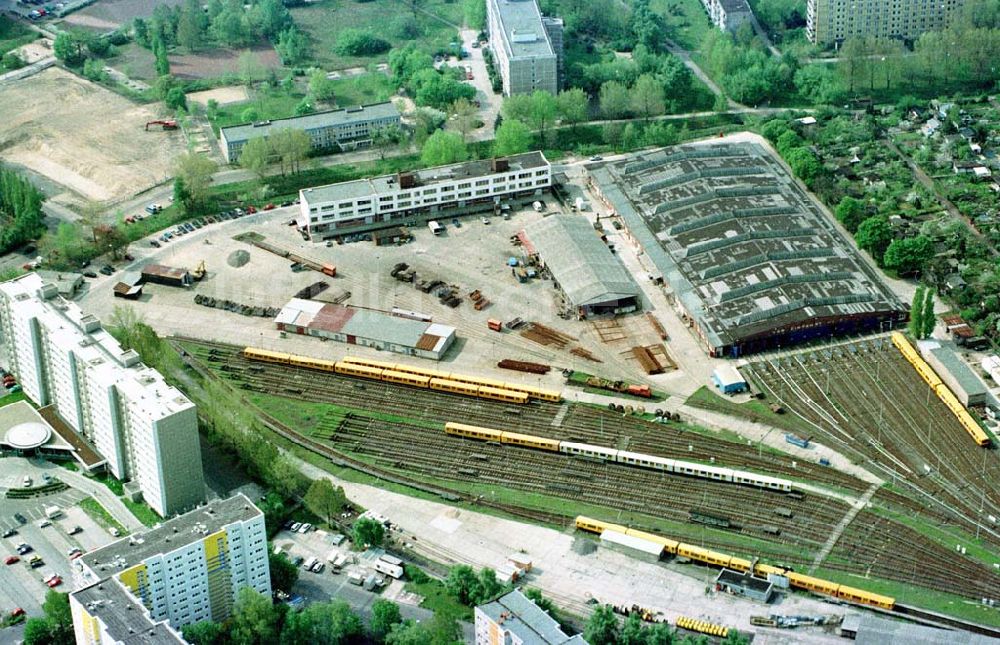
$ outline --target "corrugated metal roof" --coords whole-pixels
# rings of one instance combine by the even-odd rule
[[[713,376],[720,386],[724,388],[728,385],[746,384],[746,380],[741,375],[737,369],[731,365],[723,364],[716,368],[713,373]]]
[[[630,297],[639,297],[639,289],[625,268],[602,241],[585,217],[559,214],[548,217],[527,227],[526,234],[560,286],[575,306],[585,306]]]
[[[855,642],[860,645],[999,645],[1000,640],[963,631],[945,630],[901,622],[866,614],[860,616],[857,621]],[[846,619],[842,629],[847,627]]]
[[[985,385],[959,356],[949,347],[939,345],[935,348],[928,349],[934,356],[947,370],[968,396],[985,395],[987,390]]]

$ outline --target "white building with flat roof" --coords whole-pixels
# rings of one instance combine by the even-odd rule
[[[487,26],[494,63],[503,82],[503,92],[506,96],[528,93],[540,90],[555,94],[559,91],[562,70],[563,48],[563,23],[561,19],[542,16],[536,0],[487,0]]]
[[[503,198],[537,196],[551,186],[551,165],[539,150],[503,158],[473,161],[304,189],[300,191],[300,214],[297,225],[308,230],[314,240],[397,225],[400,220],[421,219],[435,219],[439,214],[455,209],[469,211],[494,209]]]
[[[129,642],[182,643],[176,632],[186,625],[205,620],[220,622],[229,617],[240,589],[249,587],[267,597],[271,594],[267,540],[263,513],[243,493],[227,499],[217,500],[164,523],[144,533],[122,539],[87,553],[72,561],[74,582],[77,590],[69,596],[77,645],[107,645]],[[148,635],[147,640],[132,640],[140,635]]]
[[[151,508],[164,517],[185,511],[204,501],[204,486],[195,405],[180,392],[166,383],[157,371],[144,365],[135,351],[124,350],[93,315],[85,314],[77,305],[58,296],[56,285],[47,282],[33,272],[0,285],[0,330],[11,370],[28,397],[40,407],[51,409],[62,422],[89,444],[106,460],[106,467],[118,480],[134,482]]]

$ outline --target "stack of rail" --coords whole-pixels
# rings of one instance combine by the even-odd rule
[[[307,267],[316,271],[332,277],[336,277],[336,268],[334,265],[315,261],[293,253],[285,249],[261,240],[255,240],[251,243],[257,247]]]
[[[945,404],[976,443],[981,446],[989,446],[990,438],[947,386],[942,381],[930,366],[909,343],[903,334],[893,331],[891,338],[894,344],[936,394]]]
[[[527,403],[529,399],[561,401],[561,393],[531,386],[514,384],[425,369],[402,364],[348,357],[340,362],[254,348],[246,347],[242,354],[247,359],[295,366],[374,380],[390,382],[469,396],[522,404]]]
[[[746,573],[751,571],[764,579],[769,575],[785,576],[791,586],[861,604],[874,606],[890,610],[895,607],[895,599],[837,583],[794,572],[787,568],[752,562],[745,559],[687,544],[671,539],[579,515],[576,519],[576,527],[581,530],[599,534],[607,530],[643,539],[663,546],[664,552],[691,560]]]

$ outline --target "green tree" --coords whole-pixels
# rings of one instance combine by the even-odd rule
[[[632,613],[627,617],[622,628],[619,645],[646,645],[647,637],[646,631],[642,620],[638,614]]]
[[[934,293],[932,289],[927,289],[923,303],[921,335],[922,338],[928,338],[932,336],[936,322],[936,318],[934,312]]]
[[[224,632],[221,625],[210,620],[205,620],[183,626],[182,631],[183,638],[194,645],[221,645],[224,641]]]
[[[278,37],[278,41],[275,47],[281,58],[284,65],[289,66],[295,65],[300,63],[306,59],[309,53],[309,44],[307,36],[301,31],[293,25],[282,30]]]
[[[282,31],[292,23],[292,18],[288,10],[281,0],[262,0],[254,7],[252,19],[260,33],[265,37],[272,40],[276,39]]]
[[[167,93],[164,102],[167,107],[174,110],[179,110],[186,109],[187,107],[186,95],[182,87],[172,87]]]
[[[118,259],[127,247],[129,243],[129,239],[118,226],[103,225],[96,227],[96,246],[102,252],[111,252],[113,259]]]
[[[206,38],[209,24],[208,17],[202,9],[201,3],[197,0],[186,0],[180,11],[177,32],[177,39],[179,44],[191,51],[195,50],[203,46]]]
[[[455,565],[450,568],[448,576],[445,581],[445,586],[448,592],[453,596],[461,603],[467,605],[473,605],[480,596],[481,584],[473,568],[467,565]]]
[[[481,604],[493,599],[499,595],[505,590],[504,585],[498,581],[494,570],[490,568],[483,568],[478,575],[478,593],[475,599],[475,604]]]
[[[662,114],[665,110],[665,98],[663,85],[656,77],[644,73],[637,81],[631,91],[631,99],[632,111],[645,119]]]
[[[363,634],[363,625],[359,616],[353,612],[346,602],[339,600],[331,602],[311,604],[300,612],[294,612],[287,617],[281,636],[281,643],[289,645],[301,645],[305,643],[320,645],[345,645],[352,642]]]
[[[174,175],[183,179],[184,185],[190,196],[193,204],[200,204],[206,198],[213,175],[217,169],[217,164],[206,156],[198,153],[185,153],[174,159]]]
[[[244,144],[240,151],[239,162],[240,166],[245,169],[254,172],[261,179],[263,178],[266,170],[271,164],[273,156],[273,151],[269,140],[265,137],[252,138]]]
[[[646,629],[646,645],[672,645],[675,641],[674,629],[667,623],[655,623]]]
[[[252,38],[249,21],[245,13],[242,0],[225,0],[217,14],[211,20],[210,30],[217,41],[228,47],[238,47],[248,44]]]
[[[452,104],[450,109],[451,117],[448,122],[448,126],[462,136],[463,142],[479,122],[478,117],[478,108],[466,98],[460,98]]]
[[[849,232],[854,233],[858,230],[860,225],[867,217],[864,203],[854,197],[848,196],[844,196],[838,204],[835,210],[835,216],[844,226]]]
[[[522,153],[530,150],[533,144],[533,138],[531,130],[522,121],[511,119],[505,119],[496,131],[493,152],[494,156],[499,157]]]
[[[926,263],[932,258],[934,250],[932,242],[928,237],[921,235],[908,238],[895,240],[887,247],[884,258],[885,267],[896,272],[901,275],[913,275],[922,271]]]
[[[173,197],[174,203],[186,213],[192,202],[190,193],[186,187],[184,178],[179,176],[174,178],[173,191]]]
[[[273,153],[279,160],[283,176],[286,171],[296,174],[301,171],[301,164],[308,156],[312,149],[312,141],[303,129],[285,128],[271,134],[270,141]]]
[[[923,304],[925,288],[923,285],[918,285],[913,297],[910,310],[909,331],[911,335],[914,339],[918,339],[922,338],[923,323],[922,319],[923,311]]]
[[[60,31],[57,35],[53,43],[53,52],[56,58],[66,64],[72,66],[81,64],[85,58],[83,50],[83,41],[76,35],[67,31]]]
[[[529,114],[529,123],[539,134],[540,138],[543,142],[547,140],[548,130],[554,122],[558,112],[558,107],[556,99],[552,94],[541,90],[537,90],[530,95]]]
[[[402,619],[399,606],[395,602],[380,598],[374,602],[371,608],[371,616],[369,624],[371,634],[373,639],[378,643],[383,643],[394,626],[402,623]]]
[[[73,626],[68,594],[59,593],[49,589],[42,606],[44,617],[40,618],[32,618],[27,621],[24,634],[24,641],[26,645],[71,645],[74,641]]]
[[[579,88],[573,88],[560,92],[556,97],[556,102],[558,113],[563,123],[570,125],[574,130],[576,125],[587,120],[589,116],[589,101],[585,92]]]
[[[584,633],[585,640],[591,645],[617,645],[620,641],[621,634],[617,618],[610,605],[599,605],[591,615],[587,622]]]
[[[385,528],[382,523],[370,518],[361,518],[355,522],[352,528],[352,538],[355,545],[362,547],[366,546],[376,547],[382,544],[385,537]]]
[[[421,156],[421,160],[425,166],[436,166],[464,161],[469,158],[468,151],[464,142],[459,134],[442,130],[438,130],[431,135],[424,144]]]
[[[538,588],[528,588],[523,591],[524,595],[533,602],[537,606],[552,617],[558,621],[556,609],[551,600],[543,596],[543,593]]]
[[[628,113],[631,103],[631,99],[628,87],[623,83],[616,81],[607,81],[601,85],[599,98],[599,102],[602,115],[608,119],[619,119],[625,117]]]
[[[310,76],[309,83],[309,92],[315,99],[326,101],[334,99],[335,84],[331,79],[327,78],[327,73],[320,69],[314,69]]]
[[[388,151],[395,147],[400,145],[406,141],[406,136],[402,129],[397,125],[391,125],[389,126],[381,127],[372,132],[372,146],[379,150],[380,158],[384,160]]]
[[[801,179],[808,185],[822,171],[822,167],[816,155],[808,148],[803,146],[794,149],[786,156],[786,160],[795,175]]]
[[[879,265],[882,265],[884,253],[893,239],[893,231],[887,219],[880,215],[867,218],[858,226],[855,235],[855,239],[859,247],[867,251]]]
[[[41,618],[29,618],[25,624],[23,645],[52,645],[56,642],[51,632],[51,626],[48,620]],[[74,642],[71,640],[62,642],[68,645]]]
[[[299,570],[283,551],[275,553],[273,549],[269,552],[269,568],[272,586],[273,588],[286,592],[291,592],[292,588],[297,581],[299,576]]]
[[[464,0],[463,5],[463,11],[466,25],[475,30],[482,31],[486,28],[486,5],[484,0]]]
[[[279,634],[279,626],[281,618],[278,610],[269,598],[259,593],[250,587],[243,587],[238,593],[231,620],[230,629],[230,637],[233,643],[241,645],[271,645],[277,641]]]
[[[239,57],[237,62],[238,72],[243,84],[248,88],[252,88],[254,83],[263,78],[264,74],[264,68],[260,61],[255,53],[249,50],[245,50]]]
[[[339,33],[333,48],[335,53],[342,56],[371,56],[387,52],[391,47],[389,42],[376,36],[370,31],[366,29],[346,28]]]
[[[152,49],[155,59],[155,69],[158,76],[168,76],[170,73],[170,64],[165,43],[157,34],[153,39],[152,44]]]
[[[328,526],[333,526],[335,518],[339,515],[346,503],[347,499],[342,488],[338,486],[334,486],[330,480],[324,477],[312,481],[303,501],[307,509],[326,521]]]

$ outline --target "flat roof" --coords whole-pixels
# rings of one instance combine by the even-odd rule
[[[155,275],[172,279],[181,280],[190,273],[187,269],[172,267],[164,265],[151,263],[144,266],[141,271],[141,275]]]
[[[282,309],[275,319],[276,323],[303,327],[329,333],[342,334],[387,342],[392,344],[439,352],[449,338],[457,332],[454,327],[396,316],[380,310],[351,307],[329,303],[293,298]]]
[[[115,641],[129,645],[150,644],[180,644],[187,643],[163,622],[154,623],[141,603],[115,579],[107,579],[71,593],[74,599],[82,605],[90,615],[100,619],[111,638]]]
[[[627,270],[599,237],[597,232],[585,217],[578,215],[555,214],[533,223],[525,229],[525,233],[561,288],[576,307],[590,305],[633,297],[638,299],[640,291]]]
[[[651,555],[659,556],[662,555],[664,548],[663,544],[656,543],[647,539],[622,533],[621,532],[608,529],[603,531],[600,536],[601,542],[608,542],[622,546]]]
[[[837,318],[905,312],[904,306],[816,204],[762,145],[754,142],[709,142],[636,153],[618,161],[588,166],[588,170],[609,206],[624,219],[629,229],[675,293],[682,307],[695,319],[712,347],[736,344],[818,318]]]
[[[79,559],[102,579],[114,575],[155,555],[167,553],[216,532],[233,523],[249,520],[262,514],[242,492],[229,498],[214,500],[187,513],[166,521],[143,533],[120,539],[107,545],[84,554]]]
[[[926,348],[941,364],[945,368],[967,395],[972,396],[982,396],[988,392],[986,385],[958,355],[953,349],[934,341],[918,341],[918,345],[922,350]]]
[[[497,16],[502,27],[504,44],[512,57],[529,57],[556,56],[542,22],[542,16],[536,0],[492,0],[497,8]]]
[[[379,119],[390,118],[400,119],[399,111],[391,101],[386,102],[331,110],[295,117],[240,124],[221,128],[221,133],[229,143],[239,142],[263,136],[269,136],[272,131],[293,128],[307,131]]]
[[[940,645],[944,643],[951,645],[996,645],[998,639],[976,634],[966,631],[941,629],[894,620],[870,614],[848,614],[841,626],[841,631],[851,631],[857,634],[855,641],[858,645]]]
[[[772,589],[773,583],[765,579],[756,577],[748,573],[740,572],[723,568],[716,578],[717,582],[750,590],[765,593]]]
[[[586,645],[586,641],[579,635],[570,637],[565,634],[555,620],[524,595],[518,588],[490,602],[476,607],[493,621],[502,624],[502,628],[513,633],[522,641],[522,645]]]
[[[467,178],[472,179],[492,175],[497,173],[548,167],[549,163],[540,150],[502,158],[509,163],[509,169],[495,172],[493,168],[493,159],[477,160],[419,170],[411,172],[416,182],[416,187],[431,186],[446,181]],[[399,185],[399,174],[391,174],[304,189],[300,191],[300,198],[308,204],[330,202],[396,193],[402,190]]]
[[[713,376],[719,383],[722,386],[737,384],[746,384],[746,380],[740,373],[736,367],[728,364],[720,364],[713,372]]]

